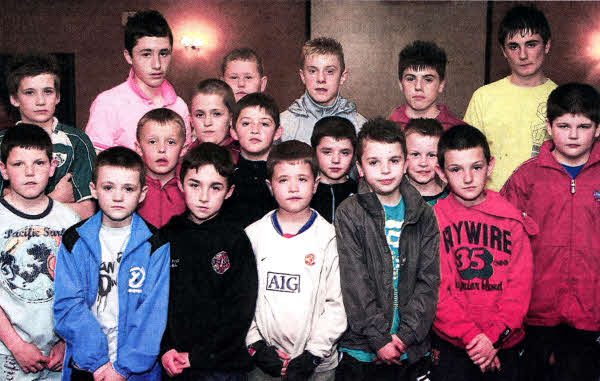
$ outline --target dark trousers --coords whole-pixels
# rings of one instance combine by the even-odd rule
[[[335,379],[337,381],[429,381],[429,369],[430,361],[429,357],[423,359],[411,365],[392,365],[378,364],[367,362],[361,362],[344,352],[343,357],[336,370]]]
[[[567,325],[561,325],[553,327],[526,326],[525,350],[523,358],[523,381],[576,381],[599,381],[600,375],[600,333],[588,331],[579,330]]]
[[[193,371],[187,370],[189,371],[184,370],[182,373],[174,378],[169,378],[166,374],[166,372],[163,372],[163,380],[168,381],[247,381],[248,379],[247,372],[206,371],[195,370]]]
[[[465,349],[457,347],[434,334],[432,336],[432,354],[431,381],[519,381],[520,374],[519,369],[519,354],[521,350],[520,346],[512,348],[500,350],[498,356],[501,366],[501,370],[492,371],[483,373],[478,365],[475,365],[468,355]]]

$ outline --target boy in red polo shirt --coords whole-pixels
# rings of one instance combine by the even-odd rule
[[[186,208],[184,196],[177,180],[178,163],[187,150],[185,143],[186,138],[184,120],[175,112],[165,108],[159,108],[146,113],[139,121],[137,131],[136,149],[143,159],[147,170],[146,181],[148,192],[146,198],[139,206],[137,211],[146,221],[159,228],[163,226],[174,216],[185,212]]]
[[[445,51],[434,43],[429,41],[417,41],[405,46],[399,55],[398,70],[400,88],[407,103],[394,110],[388,119],[397,123],[404,129],[410,120],[416,118],[430,118],[439,120],[445,130],[455,125],[465,123],[449,111],[448,106],[437,103],[439,97],[442,93],[446,84],[445,73],[447,60]]]

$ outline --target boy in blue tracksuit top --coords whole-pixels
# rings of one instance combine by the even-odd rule
[[[166,323],[169,286],[169,244],[159,236],[157,229],[147,223],[133,211],[146,195],[144,163],[134,151],[123,147],[113,147],[98,154],[91,194],[97,199],[101,211],[87,220],[75,225],[66,231],[58,255],[55,284],[56,294],[54,308],[55,330],[67,343],[63,374],[63,380],[160,380],[161,372],[157,357]]]

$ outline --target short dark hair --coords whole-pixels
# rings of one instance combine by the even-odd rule
[[[324,137],[331,137],[337,140],[345,139],[349,139],[354,150],[356,150],[357,138],[355,128],[351,121],[346,118],[335,116],[329,116],[321,119],[315,124],[311,138],[311,146],[315,149]]]
[[[185,123],[181,116],[176,112],[172,110],[165,108],[158,108],[150,111],[143,115],[138,122],[136,130],[136,138],[139,143],[141,136],[141,130],[145,124],[151,121],[164,125],[172,123],[176,124],[180,129],[180,130],[185,140],[186,136],[186,128]]]
[[[417,133],[424,136],[441,137],[444,132],[443,126],[437,119],[427,118],[416,118],[410,120],[406,125],[404,129],[405,137],[413,133]]]
[[[340,66],[340,75],[345,71],[345,65],[343,48],[340,42],[332,38],[326,37],[318,37],[305,42],[302,48],[301,57],[301,63],[300,67],[304,69],[305,62],[307,57],[312,54],[325,55],[333,55],[339,58]]]
[[[313,149],[306,143],[296,140],[289,140],[273,146],[267,160],[267,177],[270,181],[274,174],[275,166],[281,162],[298,161],[309,164],[314,177],[315,179],[318,175],[319,171],[318,160],[317,160]]]
[[[227,180],[227,186],[229,189],[232,185],[232,179],[235,167],[231,153],[225,148],[216,144],[208,142],[203,142],[187,152],[183,158],[180,173],[180,179],[182,184],[187,173],[191,170],[196,169],[196,170],[205,165],[213,165],[216,171]]]
[[[209,95],[217,95],[221,97],[224,104],[227,108],[232,118],[236,107],[236,102],[234,93],[230,86],[225,82],[219,79],[215,78],[210,78],[202,81],[197,84],[192,91],[192,95],[191,99],[195,98],[198,94]],[[191,108],[191,101],[190,106]]]
[[[400,143],[404,156],[406,157],[407,152],[405,135],[401,129],[393,122],[380,117],[368,120],[361,128],[358,135],[357,150],[357,159],[360,163],[363,154],[366,141],[372,141],[391,144],[396,143]]]
[[[517,5],[509,10],[505,15],[500,24],[498,31],[498,42],[503,47],[507,39],[513,37],[515,34],[520,33],[528,32],[532,34],[540,34],[544,44],[547,44],[551,37],[551,32],[549,24],[543,12],[533,5]]]
[[[547,102],[547,118],[550,125],[557,118],[565,114],[581,114],[588,118],[596,124],[600,123],[600,95],[596,89],[591,85],[580,83],[570,83],[559,86],[550,93]]]
[[[146,183],[146,167],[141,157],[134,151],[128,148],[121,146],[116,146],[107,149],[99,153],[96,159],[96,162],[93,173],[93,183],[97,184],[99,169],[104,166],[110,166],[124,168],[139,171],[140,184],[143,188]]]
[[[173,46],[173,35],[170,26],[162,14],[155,10],[145,10],[137,12],[128,18],[125,26],[124,39],[124,44],[127,51],[131,54],[139,39],[145,37],[168,37],[171,47]]]
[[[0,148],[0,154],[2,163],[6,164],[10,153],[14,147],[18,147],[26,149],[36,149],[45,151],[50,161],[52,160],[53,145],[50,137],[46,131],[41,127],[36,125],[24,123],[20,123],[15,126],[9,128],[3,137]]]
[[[257,66],[257,70],[261,78],[264,72],[263,62],[261,58],[253,49],[246,47],[242,47],[235,49],[231,50],[223,59],[221,65],[221,75],[224,77],[227,66],[230,62],[239,60],[242,61],[246,61],[255,62]]]
[[[9,95],[15,96],[17,93],[22,80],[26,77],[32,77],[44,74],[50,74],[54,75],[54,87],[56,92],[60,94],[60,69],[56,57],[49,54],[32,54],[20,55],[15,57],[8,63],[6,80],[6,84],[8,89]]]
[[[398,69],[398,77],[401,80],[405,70],[410,68],[416,71],[424,70],[426,68],[432,68],[437,72],[441,80],[445,80],[445,75],[447,60],[447,56],[444,50],[433,42],[417,40],[407,45],[399,52]]]
[[[486,160],[489,165],[491,159],[491,155],[489,145],[485,136],[481,131],[474,127],[467,124],[463,124],[452,127],[443,134],[438,143],[438,163],[441,169],[444,170],[445,160],[445,152],[452,150],[463,150],[480,147],[482,148]]]
[[[259,107],[262,109],[272,118],[278,128],[280,124],[280,116],[279,107],[276,102],[273,98],[263,93],[252,93],[241,98],[237,104],[232,123],[234,129],[240,114],[245,108],[254,107]]]

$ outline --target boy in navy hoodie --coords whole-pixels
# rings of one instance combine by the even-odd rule
[[[56,294],[54,308],[55,330],[67,343],[62,380],[161,380],[161,371],[157,358],[166,321],[169,290],[169,244],[158,235],[158,230],[143,220],[134,210],[147,194],[145,168],[142,159],[133,151],[124,147],[114,147],[101,152],[98,156],[91,186],[93,197],[98,200],[100,211],[89,219],[74,225],[65,232],[58,254],[55,284]]]
[[[187,211],[183,214],[172,218],[161,230],[162,235],[171,242],[171,280],[168,322],[162,345],[162,364],[169,375],[179,380],[214,380],[245,381],[247,372],[253,367],[251,358],[246,348],[245,338],[253,318],[258,290],[258,280],[256,262],[249,239],[241,228],[236,229],[224,219],[220,211],[225,199],[230,197],[234,189],[232,182],[234,164],[227,148],[209,142],[200,144],[184,155],[180,175]]]
[[[315,210],[329,222],[333,223],[335,216],[335,211],[341,202],[351,195],[357,192],[358,184],[348,176],[352,168],[357,139],[356,133],[353,125],[348,119],[335,116],[330,116],[319,120],[315,125],[311,139],[311,144],[314,149],[319,166],[320,178],[317,189],[311,202],[311,207]]]

